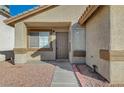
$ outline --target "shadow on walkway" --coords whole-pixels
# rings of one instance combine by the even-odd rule
[[[68,61],[69,62],[65,61],[66,62],[62,61],[64,62],[60,61],[30,61],[25,64],[27,64],[31,63],[36,64],[50,64],[60,68],[64,70],[71,71],[73,71],[71,63]]]

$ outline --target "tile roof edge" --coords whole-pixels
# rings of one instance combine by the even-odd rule
[[[92,17],[92,15],[98,8],[99,7],[101,6],[99,5],[89,5],[83,13],[79,19],[78,22],[80,25],[84,25],[84,23],[88,20],[91,15]]]

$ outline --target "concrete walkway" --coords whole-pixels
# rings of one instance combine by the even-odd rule
[[[79,87],[79,85],[74,73],[71,65],[69,62],[56,62],[55,64],[56,66],[53,78],[51,86],[54,87]]]

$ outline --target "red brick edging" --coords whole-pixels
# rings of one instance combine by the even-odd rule
[[[85,79],[84,79],[82,74],[81,74],[79,70],[76,66],[76,64],[73,64],[72,66],[75,74],[76,74],[77,77],[81,86],[85,85],[82,83],[85,82]]]

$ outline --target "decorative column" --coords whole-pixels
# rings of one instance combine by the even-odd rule
[[[26,63],[27,61],[27,30],[25,24],[22,22],[18,23],[15,25],[15,49],[14,47],[15,60],[14,58],[15,63]]]

